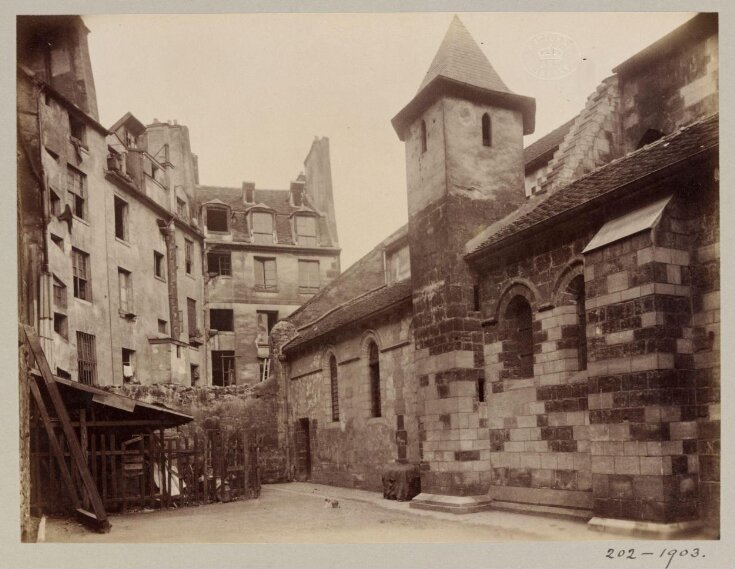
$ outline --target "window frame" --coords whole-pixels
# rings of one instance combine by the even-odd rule
[[[154,249],[154,278],[165,282],[166,280],[165,259],[165,255]]]
[[[122,267],[118,267],[118,280],[119,302],[119,309],[121,313],[128,314],[134,314],[134,301],[132,277],[132,273]],[[123,292],[125,293],[123,299]]]
[[[72,246],[72,263],[73,285],[73,296],[78,299],[90,302],[92,301],[91,274],[90,265],[90,255],[84,251]]]
[[[69,130],[69,139],[77,142],[86,149],[88,149],[87,144],[87,127],[84,121],[80,120],[71,113],[68,114]]]
[[[234,350],[211,350],[212,386],[227,386],[236,384],[236,360]],[[221,379],[215,376],[215,370],[219,367],[222,373]],[[215,365],[215,358],[218,358],[220,362],[218,366]],[[218,380],[222,381],[219,384]]]
[[[375,418],[382,417],[381,379],[380,368],[380,351],[377,342],[372,338],[367,345],[368,365],[370,405],[370,417]]]
[[[198,322],[196,300],[189,297],[187,297],[187,320],[188,334],[190,338],[197,336],[200,331],[198,326]]]
[[[234,309],[230,308],[209,308],[209,319],[210,329],[215,329],[219,332],[231,333],[235,331],[235,326]],[[218,320],[220,324],[225,324],[225,327],[215,325]],[[226,321],[220,321],[223,317]],[[229,316],[225,316],[228,314],[229,312]]]
[[[77,375],[79,383],[87,385],[97,385],[97,380],[96,339],[94,335],[79,331],[77,331]]]
[[[53,326],[54,332],[63,338],[63,339],[68,340],[68,319],[67,315],[61,312],[55,311],[53,313]]]
[[[276,243],[276,223],[274,213],[270,211],[257,210],[250,213],[250,229],[251,243],[258,244],[270,245]],[[256,231],[256,219],[265,219],[266,215],[270,220],[270,232]],[[263,238],[259,240],[258,236],[263,236]]]
[[[278,292],[278,280],[277,259],[274,257],[254,257],[254,277],[255,289],[259,291],[270,292]],[[267,269],[268,266],[272,266],[272,278],[269,282],[268,275],[269,271]],[[259,272],[258,266],[262,266],[262,281],[258,280]],[[270,281],[274,284],[269,284]]]
[[[481,121],[481,128],[482,140],[483,146],[488,147],[492,147],[492,120],[489,113],[485,112],[482,116]]]
[[[409,244],[406,242],[385,251],[386,277],[387,284],[391,284],[403,281],[411,277],[410,252]],[[401,258],[399,256],[404,249],[406,252],[406,263],[407,271],[404,267],[402,274],[405,276],[399,276],[397,269],[395,272],[392,260]]]
[[[184,266],[186,275],[193,275],[194,259],[194,242],[187,238],[185,238],[184,249]]]
[[[209,274],[216,273],[214,276],[232,277],[232,255],[231,251],[209,251],[207,254],[207,270]],[[212,270],[213,266],[216,266],[216,270]],[[226,258],[226,263],[221,262]]]
[[[230,212],[229,208],[223,205],[218,205],[210,204],[205,206],[205,228],[207,232],[212,233],[226,234],[230,233]],[[225,229],[214,229],[210,227],[211,215],[213,213],[217,213],[222,215]]]
[[[298,283],[299,293],[304,294],[314,294],[320,290],[321,286],[321,266],[319,260],[307,259],[298,259]],[[311,272],[303,269],[308,266],[312,267],[316,266],[316,275],[317,283],[315,287],[311,283]],[[304,277],[308,277],[308,283],[305,284]]]
[[[318,217],[314,215],[299,214],[294,216],[294,235],[296,244],[305,247],[319,247]],[[313,223],[313,235],[300,234],[299,227],[300,222],[306,222],[307,220]]]
[[[116,239],[127,242],[129,233],[128,230],[128,216],[129,206],[128,202],[117,195],[114,196],[115,233]],[[120,212],[120,219],[118,219],[118,211]],[[120,228],[122,235],[120,235],[118,231]],[[118,205],[122,207],[118,210]]]
[[[71,194],[72,203],[71,208],[73,216],[85,222],[88,220],[88,193],[87,189],[88,185],[86,174],[71,164],[67,164],[67,170],[66,187],[67,193]],[[79,185],[78,187],[75,180],[79,180]]]
[[[334,353],[329,353],[328,365],[330,381],[331,406],[332,422],[340,422],[339,397],[339,389],[338,366],[337,360]]]

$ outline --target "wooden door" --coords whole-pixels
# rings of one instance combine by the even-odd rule
[[[297,481],[305,481],[309,479],[311,467],[310,442],[309,418],[301,418],[296,421],[295,426],[295,476]]]

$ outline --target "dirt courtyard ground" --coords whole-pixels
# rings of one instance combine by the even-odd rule
[[[410,509],[408,504],[385,500],[376,493],[304,483],[264,485],[259,499],[171,510],[145,512],[111,516],[112,531],[107,534],[93,534],[75,521],[53,518],[46,521],[45,542],[90,543],[247,543],[428,543],[615,539],[615,537],[589,530],[584,521],[551,518],[498,511],[491,511],[462,516]],[[339,507],[333,508],[327,499],[339,501]]]

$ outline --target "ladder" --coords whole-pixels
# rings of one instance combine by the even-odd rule
[[[264,358],[261,367],[261,382],[262,382],[266,381],[269,377],[270,369],[270,358]]]
[[[111,527],[102,501],[89,469],[88,464],[80,445],[63,400],[40,343],[37,333],[31,326],[23,325],[20,331],[20,337],[25,338],[38,370],[31,370],[28,379],[30,390],[47,433],[51,450],[56,459],[72,508],[82,522],[102,533],[108,533]],[[92,507],[92,513],[82,507],[79,494],[75,485],[58,438],[54,429],[54,423],[41,391],[41,386],[45,389],[68,444],[72,468],[79,473],[82,483],[82,499],[87,498]],[[26,380],[21,376],[21,381]]]

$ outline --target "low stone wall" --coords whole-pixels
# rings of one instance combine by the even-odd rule
[[[179,428],[184,433],[206,428],[231,427],[243,429],[248,433],[250,440],[258,441],[261,482],[266,483],[279,482],[287,479],[286,454],[281,440],[282,436],[279,419],[281,411],[278,399],[277,384],[272,380],[254,386],[206,387],[190,387],[174,384],[112,386],[104,388],[111,392],[135,398],[148,403],[156,403],[193,416],[195,421]]]

